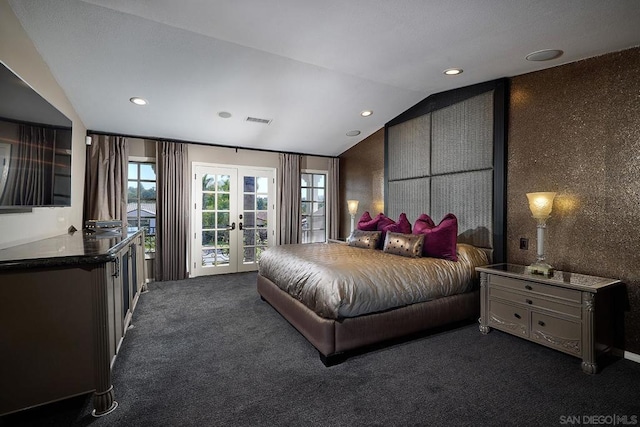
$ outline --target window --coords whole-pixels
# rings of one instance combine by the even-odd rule
[[[156,167],[155,163],[149,162],[129,161],[128,168],[127,220],[128,227],[133,228],[144,228],[145,232],[145,253],[155,253],[156,233]]]
[[[327,172],[313,172],[307,171],[301,174],[301,215],[302,243],[326,242],[326,227],[325,200]]]

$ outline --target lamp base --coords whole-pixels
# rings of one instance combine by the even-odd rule
[[[526,270],[529,273],[534,274],[538,274],[546,276],[553,276],[554,268],[550,265],[544,262],[536,262],[527,267]]]

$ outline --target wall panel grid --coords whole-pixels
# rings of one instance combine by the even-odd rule
[[[395,220],[404,211],[412,224],[421,213],[428,213],[437,224],[448,213],[453,213],[458,219],[459,241],[487,248],[493,248],[494,130],[494,89],[445,107],[388,127],[387,138],[387,214]]]
[[[406,213],[408,220],[413,224],[420,214],[431,211],[430,201],[431,199],[431,177],[422,178],[398,181],[389,182],[389,193],[395,195],[389,198],[389,205],[387,209],[387,215],[396,221],[401,213]],[[407,201],[413,201],[408,204]]]
[[[388,159],[389,181],[430,176],[430,161],[429,163],[431,144],[431,114],[426,114],[421,116],[389,128],[387,153]]]

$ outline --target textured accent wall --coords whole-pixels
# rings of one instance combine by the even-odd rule
[[[547,223],[546,253],[548,261],[558,269],[620,279],[626,283],[629,307],[625,313],[625,349],[640,355],[640,78],[640,47],[513,78],[511,84],[508,151],[507,256],[509,263],[528,264],[535,260],[536,248],[535,220],[530,217],[525,193],[535,191],[558,191],[551,218]],[[529,238],[529,251],[519,250],[520,237]]]
[[[359,205],[356,222],[364,211],[369,211],[373,216],[384,211],[384,129],[381,129],[340,155],[340,189],[341,223],[339,236],[343,238],[348,236],[350,232],[350,217],[346,208],[348,199],[359,200]]]

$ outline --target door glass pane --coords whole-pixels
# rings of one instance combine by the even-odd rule
[[[218,175],[217,184],[217,190],[221,192],[229,192],[230,190],[230,176],[228,175]]]
[[[202,266],[211,266],[215,264],[215,249],[209,248],[202,250]]]
[[[323,201],[325,200],[324,189],[314,189],[313,192],[313,200],[316,201]]]
[[[254,210],[255,208],[255,195],[253,194],[245,194],[244,197],[244,210]]]
[[[308,215],[312,213],[312,203],[310,202],[302,202],[301,205],[301,213],[304,215]]]
[[[203,229],[208,228],[215,228],[215,213],[213,212],[203,212],[202,217],[202,227]]]
[[[266,248],[264,247],[257,247],[255,248],[256,260],[259,261],[260,259],[260,257],[262,253]]]
[[[317,231],[313,231],[312,234],[312,242],[316,243],[325,242],[325,232],[324,230],[321,230]]]
[[[320,187],[324,188],[325,186],[325,175],[315,174],[313,176],[313,186],[316,187]]]
[[[309,188],[302,188],[301,191],[301,200],[304,201],[311,201],[312,193],[311,189]]]
[[[268,193],[268,178],[266,177],[258,177],[256,178],[257,182],[257,187],[256,192],[261,193]]]
[[[226,227],[230,226],[229,215],[229,213],[218,213],[217,215],[218,219],[217,224],[216,224],[218,229],[219,228],[226,229]]]
[[[255,192],[255,186],[256,188],[255,182],[255,178],[253,177],[245,176],[244,179],[244,192],[250,193],[251,192]]]
[[[268,197],[266,196],[257,196],[256,205],[256,209],[259,210],[264,211],[268,210]]]
[[[249,248],[244,248],[244,257],[243,262],[255,262],[255,248],[253,247],[247,247]]]
[[[205,246],[213,246],[215,241],[215,231],[203,231],[202,234],[202,245]]]
[[[301,174],[301,187],[308,187],[312,186],[312,179],[311,174]]]
[[[202,178],[202,190],[209,191],[214,191],[215,189],[215,177],[214,175],[204,174]]]
[[[324,230],[325,228],[325,217],[323,216],[314,216],[313,219],[313,230]]]
[[[229,245],[229,233],[228,229],[223,231],[219,231],[217,232],[218,236],[217,241],[216,243],[218,247],[228,247]]]
[[[217,197],[217,209],[220,210],[229,210],[229,199],[230,195],[228,194],[218,194]]]
[[[255,226],[258,227],[267,227],[268,225],[268,212],[264,211],[261,211],[256,213],[256,217]]]
[[[268,234],[267,230],[258,230],[256,234],[257,234],[257,244],[260,245],[268,245]]]
[[[221,248],[216,250],[216,265],[219,266],[224,266],[229,264],[230,254],[230,249],[228,248]]]
[[[243,231],[243,241],[244,245],[251,245],[251,246],[255,245],[255,230],[253,229],[246,229],[244,230]]]
[[[203,195],[202,209],[205,210],[211,210],[215,209],[215,194],[205,193]]]
[[[255,222],[256,224],[255,217],[255,213],[253,212],[244,212],[244,223],[245,227],[255,227]]]

